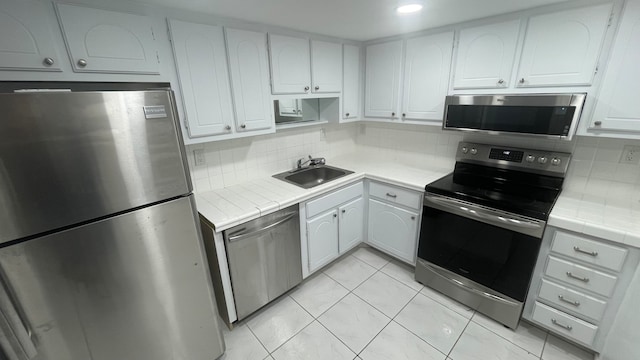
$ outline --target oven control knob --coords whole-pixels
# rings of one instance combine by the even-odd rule
[[[554,158],[551,161],[551,163],[553,166],[557,166],[561,164],[561,159],[559,158]]]
[[[470,152],[472,155],[476,155],[478,151],[477,150],[476,148],[471,148]]]
[[[546,157],[542,156],[543,157],[538,158],[538,163],[542,164],[546,164],[548,159]]]
[[[468,148],[466,147],[462,147],[462,150],[461,148],[462,153],[467,154],[468,152]]]
[[[534,162],[535,160],[535,156],[531,155],[529,155],[526,157],[526,161],[530,163]]]

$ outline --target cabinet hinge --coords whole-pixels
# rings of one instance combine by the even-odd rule
[[[185,129],[189,129],[189,125],[188,118],[185,114],[184,119],[184,123]]]
[[[157,63],[160,64],[160,59],[158,51],[156,51]]]
[[[614,16],[614,12],[612,11],[609,17],[608,24],[607,26],[610,27],[612,24]]]
[[[156,40],[155,35],[153,28],[151,28],[151,34],[154,41]]]
[[[595,72],[594,70],[594,75],[598,73],[599,69],[599,65],[600,64],[596,65]]]

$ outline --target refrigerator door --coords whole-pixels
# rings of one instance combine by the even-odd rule
[[[0,267],[3,289],[0,293],[0,321],[2,329],[0,341],[5,357],[10,353],[21,354],[8,359],[64,360],[212,360],[222,355],[224,348],[207,262],[197,226],[194,201],[188,196],[61,232],[5,247],[0,250]]]
[[[181,136],[175,120],[173,94],[169,91],[66,92],[0,94],[0,111],[2,115],[0,122],[0,243],[21,238],[64,227],[189,193],[191,186],[184,155],[181,149]]]

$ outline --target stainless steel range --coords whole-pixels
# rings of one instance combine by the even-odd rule
[[[571,155],[567,153],[562,153],[462,142],[458,146],[455,169],[452,173],[426,186],[415,279],[420,282],[445,294],[512,328],[518,324],[549,214],[561,190]]]

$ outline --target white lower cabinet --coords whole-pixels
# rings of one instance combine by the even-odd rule
[[[311,219],[307,220],[307,230],[308,262],[309,272],[312,272],[333,260],[339,255],[339,247],[338,236],[339,236],[337,216],[338,212],[335,208]]]
[[[400,208],[374,199],[369,199],[368,236],[368,242],[373,246],[382,250],[411,264],[415,264],[415,258],[418,230],[418,213]]]
[[[364,207],[364,199],[360,197],[340,207],[339,208],[339,246],[340,252],[343,252],[354,247],[358,244],[363,241]]]

